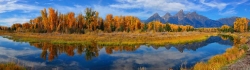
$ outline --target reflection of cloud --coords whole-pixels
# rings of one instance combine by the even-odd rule
[[[1,40],[0,44],[2,42],[13,42],[13,41],[6,38],[0,37],[0,42]]]
[[[78,62],[74,61],[73,61],[68,65],[71,66],[78,66],[80,64]]]
[[[37,54],[41,52],[40,50],[16,50],[2,47],[0,47],[0,55],[5,55],[9,57],[23,56],[35,54]]]
[[[135,67],[139,67],[134,65],[146,65],[151,66],[146,69],[152,70],[156,69],[167,70],[168,68],[172,68],[176,66],[178,64],[184,63],[184,61],[189,61],[195,58],[201,57],[200,56],[205,53],[199,52],[193,53],[187,52],[181,53],[177,51],[169,50],[168,51],[164,50],[159,51],[155,50],[158,52],[151,53],[153,52],[141,53],[115,53],[110,56],[112,56],[122,58],[113,62],[113,66],[112,64],[114,70],[131,70]],[[130,68],[132,69],[129,69]]]
[[[67,60],[67,61],[62,58],[60,59],[54,60],[54,62],[49,62],[46,60],[42,60],[39,55],[41,54],[42,50],[38,49],[34,49],[36,48],[31,46],[27,43],[25,43],[15,42],[6,38],[0,37],[0,62],[3,63],[14,62],[20,65],[27,67],[31,67],[36,69],[37,70],[43,70],[52,69],[58,67],[65,67],[72,66],[76,67],[79,66],[79,62],[74,60]]]
[[[22,65],[30,67],[39,66],[46,66],[46,63],[44,62],[35,62],[24,60],[22,60],[14,58],[2,58],[0,55],[0,62],[8,63],[9,62],[14,62],[19,64]]]
[[[14,62],[12,61],[17,62],[20,64],[24,64],[26,66],[31,66],[29,67],[36,66],[46,66],[45,62],[34,62],[26,60],[18,59],[17,56],[26,56],[36,54],[38,54],[42,51],[38,50],[16,50],[8,48],[2,47],[0,47],[0,62]],[[0,39],[2,39],[1,37]]]

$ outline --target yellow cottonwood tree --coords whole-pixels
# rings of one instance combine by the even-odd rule
[[[237,32],[246,32],[248,28],[248,22],[249,22],[247,18],[237,18],[235,22],[234,23],[234,30]]]

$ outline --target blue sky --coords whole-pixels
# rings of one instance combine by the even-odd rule
[[[130,15],[138,17],[143,20],[145,20],[149,17],[155,13],[159,13],[161,17],[162,16],[166,13],[168,12],[172,14],[172,15],[176,14],[179,10],[183,9],[185,13],[190,12],[196,11],[197,13],[205,16],[211,19],[218,20],[216,19],[234,16],[245,17],[250,18],[250,0],[0,0],[0,25],[5,26],[10,26],[14,23],[18,23],[17,22],[21,23],[26,22],[38,16],[40,16],[40,10],[44,8],[48,8],[51,7],[57,10],[62,13],[66,13],[71,11],[77,13],[75,14],[84,13],[85,8],[89,7],[99,12],[100,13],[100,17],[105,17],[106,14],[111,14],[120,16],[121,15],[125,16],[126,15]]]

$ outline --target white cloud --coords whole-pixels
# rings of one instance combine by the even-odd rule
[[[216,8],[220,11],[224,10],[227,6],[232,5],[230,6],[234,6],[233,9],[239,5],[247,2],[249,0],[243,0],[237,1],[239,0],[227,2],[218,2],[215,0],[214,0],[210,2],[206,2],[206,0],[200,0],[200,4],[201,3],[212,8]]]
[[[231,4],[234,4],[239,5],[247,2],[249,0],[240,0],[242,1],[238,1],[234,3]]]
[[[57,5],[55,5],[52,7],[62,13],[64,13],[73,12],[77,14],[82,13],[84,13],[84,11],[87,7],[79,5],[69,6]]]
[[[148,11],[139,11],[127,12],[121,9],[108,7],[106,6],[94,5],[93,8],[94,10],[99,12],[99,16],[103,17],[104,19],[106,15],[109,14],[113,14],[115,16],[122,16],[120,15],[125,16],[130,16],[128,15],[132,16],[136,16],[142,18],[147,18],[153,14],[154,13],[148,13]]]
[[[16,3],[19,1],[17,0],[0,0],[0,13],[4,13],[10,11],[18,10],[29,11],[34,11],[41,10],[42,7],[32,5],[26,4]]]
[[[235,10],[231,9],[229,10],[224,11],[226,12],[219,12],[219,15],[227,16],[237,14]]]
[[[0,18],[0,25],[5,26],[10,26],[15,23],[22,23],[27,22],[31,19],[27,18],[24,18],[26,17],[20,18],[15,17],[13,18]]]
[[[167,12],[178,11],[182,9],[188,11],[194,10],[198,11],[202,11],[206,10],[206,7],[190,2],[189,2],[186,0],[117,0],[118,3],[117,4],[113,4],[109,6],[115,8],[128,9],[143,8],[145,10],[158,10]]]
[[[201,3],[210,7],[214,8],[218,8],[220,11],[224,9],[225,7],[226,9],[226,6],[230,5],[226,3],[220,3],[215,1],[209,2],[205,2],[205,0],[200,0]]]

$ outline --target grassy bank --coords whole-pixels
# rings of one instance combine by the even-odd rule
[[[209,38],[209,36],[213,35],[217,35],[217,33],[213,33],[195,32],[166,32],[162,33],[158,32],[154,33],[146,32],[148,33],[130,33],[122,32],[119,32],[115,33],[97,33],[79,34],[68,34],[50,33],[3,33],[0,35],[7,35],[12,37],[10,38],[16,41],[33,42],[49,42],[55,44],[92,44],[90,43],[95,42],[99,45],[136,45],[141,44],[158,45],[175,44],[179,44],[196,42],[203,41]]]
[[[196,70],[221,70],[221,69],[229,64],[232,64],[233,63],[244,56],[246,51],[247,51],[248,47],[245,45],[244,44],[248,41],[247,39],[248,35],[247,37],[248,34],[244,34],[246,33],[242,34],[234,34],[232,35],[234,39],[233,38],[234,42],[234,46],[231,48],[227,49],[225,53],[211,57],[208,61],[209,62],[199,62],[195,65],[193,69]]]
[[[15,64],[16,63],[12,63],[2,64],[0,63],[0,70],[27,70],[23,67]]]

